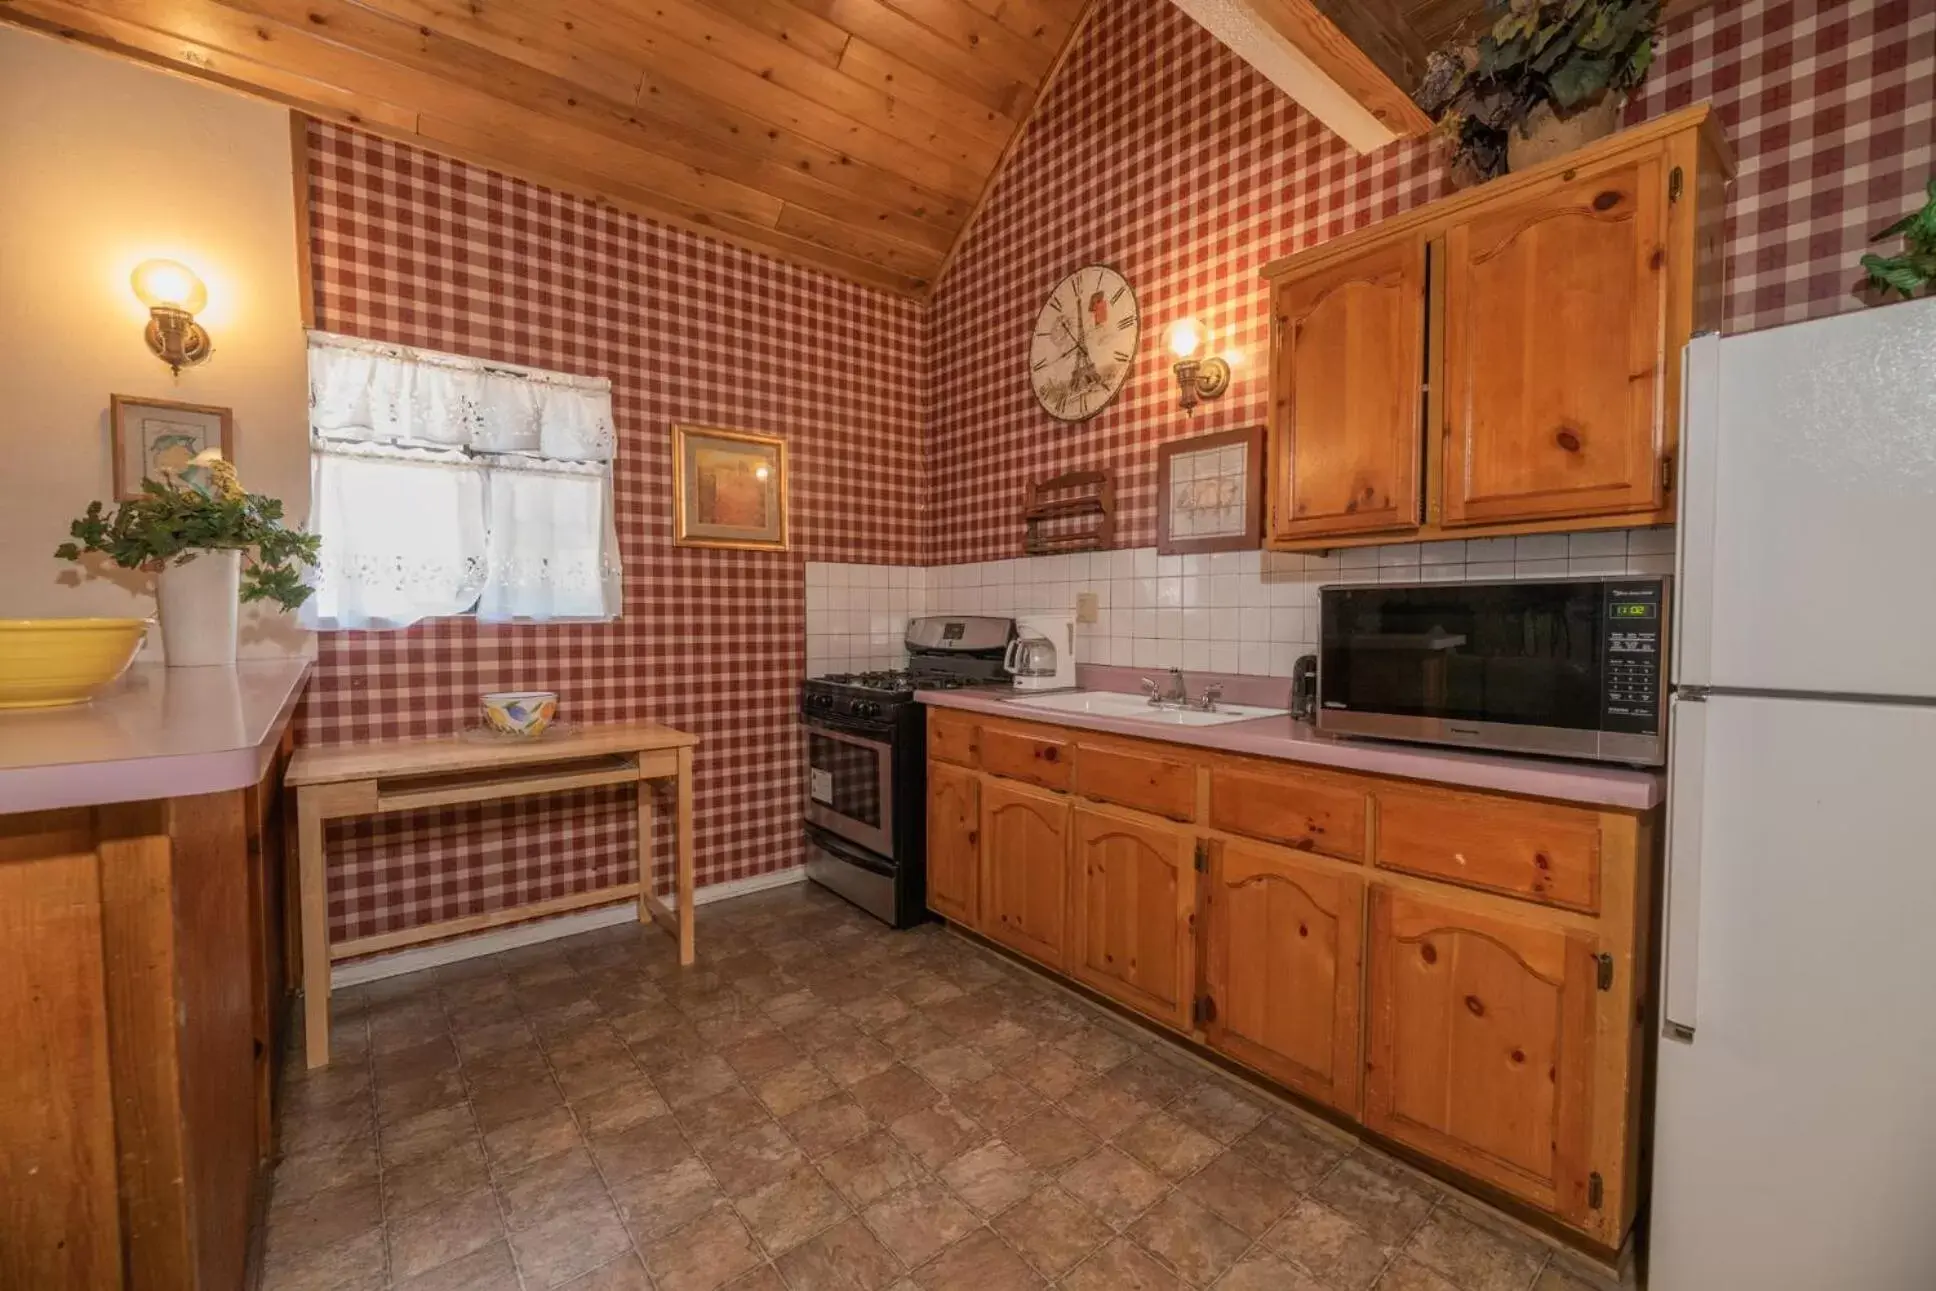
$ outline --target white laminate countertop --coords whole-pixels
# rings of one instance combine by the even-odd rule
[[[214,793],[255,785],[267,768],[313,665],[308,658],[242,661],[231,667],[173,667],[139,663],[90,704],[50,709],[0,710],[0,814]]]

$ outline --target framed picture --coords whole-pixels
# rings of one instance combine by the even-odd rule
[[[1163,443],[1158,446],[1158,551],[1162,554],[1184,554],[1249,549],[1261,546],[1263,534],[1264,432],[1260,426]]]
[[[675,424],[672,429],[675,545],[754,550],[785,550],[788,546],[786,445],[780,437],[736,430]]]
[[[114,495],[117,501],[141,497],[143,480],[165,481],[205,450],[218,448],[226,461],[234,462],[232,414],[228,408],[111,394],[110,431]]]

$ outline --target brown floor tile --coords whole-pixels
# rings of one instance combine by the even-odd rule
[[[1042,1180],[1035,1169],[1006,1143],[993,1141],[981,1145],[945,1165],[938,1173],[957,1196],[985,1216],[998,1214],[1034,1191]]]
[[[798,1023],[783,1028],[787,1034],[819,1060],[823,1053],[843,1054],[868,1052],[867,1046],[874,1043],[859,1026],[830,1006],[825,1006],[819,1013]]]
[[[442,1203],[464,1195],[491,1182],[482,1147],[473,1137],[443,1152],[384,1172],[382,1186],[385,1213],[390,1222],[429,1205]]]
[[[1128,1230],[1128,1236],[1196,1287],[1208,1286],[1246,1252],[1253,1239],[1199,1204],[1174,1191],[1143,1214]]]
[[[1046,1286],[1041,1277],[995,1234],[984,1227],[951,1246],[914,1275],[915,1283],[926,1291],[1032,1291]]]
[[[1098,1078],[1086,1084],[1061,1099],[1061,1107],[1103,1139],[1112,1139],[1139,1122],[1156,1109],[1130,1092]]]
[[[656,1240],[722,1204],[725,1200],[707,1170],[696,1158],[688,1158],[662,1168],[648,1170],[611,1186],[611,1193],[629,1230],[642,1249],[648,1241]]]
[[[992,1130],[997,1132],[1040,1109],[1043,1104],[1040,1094],[1005,1075],[997,1073],[971,1085],[951,1091],[950,1098],[954,1105]]]
[[[1006,1127],[999,1136],[1035,1168],[1045,1172],[1053,1172],[1093,1151],[1098,1142],[1093,1134],[1071,1117],[1055,1108],[1045,1108]]]
[[[1555,1263],[1544,1269],[1531,1291],[1598,1291],[1602,1284],[1561,1268]]]
[[[774,1116],[782,1117],[834,1094],[837,1089],[828,1076],[810,1061],[804,1058],[768,1072],[751,1081],[753,1092]]]
[[[900,1265],[857,1217],[851,1217],[788,1250],[776,1263],[791,1291],[880,1291],[900,1274]]]
[[[456,1031],[454,1036],[460,1056],[466,1066],[475,1064],[490,1054],[507,1049],[535,1045],[537,1038],[521,1015],[514,1015]]]
[[[384,1170],[396,1169],[411,1162],[442,1153],[466,1141],[480,1142],[476,1125],[468,1104],[459,1103],[429,1111],[382,1130],[379,1137],[379,1156]]]
[[[1160,1111],[1147,1116],[1114,1139],[1117,1146],[1165,1178],[1174,1181],[1192,1173],[1218,1156],[1222,1149],[1221,1145],[1195,1129]]]
[[[712,1291],[764,1262],[753,1239],[730,1207],[718,1206],[685,1227],[650,1242],[641,1252],[658,1291]]]
[[[773,1264],[762,1264],[736,1278],[726,1286],[725,1291],[789,1291]]]
[[[381,1291],[387,1284],[384,1235],[381,1227],[372,1227],[356,1235],[319,1247],[298,1245],[287,1249],[273,1236],[266,1242],[261,1291]]]
[[[897,1118],[888,1128],[928,1169],[936,1170],[989,1137],[988,1130],[946,1102]]]
[[[607,1136],[594,1136],[590,1145],[591,1153],[610,1182],[616,1183],[649,1169],[662,1168],[693,1155],[692,1149],[678,1125],[672,1118],[663,1117],[642,1122],[623,1131]]]
[[[841,1005],[842,1014],[852,1020],[866,1032],[878,1032],[909,1017],[912,1010],[906,1001],[893,993],[881,992]]]
[[[520,1291],[518,1272],[507,1241],[499,1240],[472,1252],[397,1283],[397,1291]]]
[[[1252,1237],[1261,1236],[1298,1198],[1295,1189],[1248,1158],[1233,1152],[1226,1152],[1201,1170],[1180,1182],[1180,1190]]]
[[[887,1123],[939,1101],[940,1097],[935,1088],[909,1067],[898,1064],[854,1084],[850,1090],[851,1095],[877,1121]]]
[[[1038,1048],[1035,1053],[1007,1071],[1047,1099],[1058,1100],[1073,1092],[1093,1078],[1094,1073],[1060,1050]]]
[[[1528,1242],[1511,1240],[1441,1206],[1412,1237],[1405,1249],[1407,1255],[1437,1272],[1464,1291],[1523,1291],[1546,1260],[1546,1251],[1535,1251]]]
[[[1393,1263],[1377,1285],[1378,1291],[1459,1291],[1461,1290],[1432,1270],[1401,1254]]]
[[[1229,1084],[1210,1078],[1203,1078],[1185,1089],[1179,1098],[1168,1109],[1171,1115],[1226,1145],[1233,1143],[1252,1130],[1265,1119],[1267,1109],[1259,1102],[1239,1094]]]
[[[852,1040],[818,1048],[814,1053],[814,1061],[842,1087],[849,1087],[893,1067],[897,1060],[896,1054],[885,1044],[857,1033]]]
[[[575,1102],[626,1082],[637,1080],[642,1073],[630,1056],[622,1052],[618,1056],[594,1058],[568,1065],[559,1065],[555,1069],[557,1083],[567,1101]]]
[[[565,1105],[563,1093],[547,1073],[519,1079],[513,1082],[474,1088],[470,1100],[479,1127],[488,1134],[512,1123],[563,1110]]]
[[[452,1069],[431,1075],[407,1080],[377,1083],[376,1104],[379,1124],[386,1129],[419,1116],[426,1112],[459,1104],[466,1100],[467,1092],[458,1070]],[[308,1146],[307,1137],[299,1135],[294,1146]]]
[[[776,1123],[765,1121],[722,1143],[706,1149],[700,1154],[728,1197],[738,1198],[754,1192],[785,1177],[806,1163],[805,1155]]]
[[[952,1034],[935,1024],[919,1012],[881,1031],[877,1037],[878,1041],[904,1061],[927,1054],[954,1044],[955,1040]]]
[[[1066,1291],[1174,1291],[1181,1286],[1180,1279],[1139,1248],[1119,1237],[1066,1275],[1058,1285]]]
[[[724,1058],[715,1053],[706,1053],[655,1075],[654,1082],[673,1109],[682,1109],[738,1087],[738,1077]]]
[[[795,1043],[781,1034],[773,1033],[742,1041],[722,1049],[720,1053],[743,1079],[750,1079],[804,1058],[805,1054]]]
[[[837,1095],[790,1114],[781,1121],[783,1126],[810,1158],[818,1159],[868,1134],[873,1129],[873,1122],[859,1105],[846,1095]]]
[[[1327,1291],[1326,1287],[1313,1280],[1302,1271],[1267,1253],[1257,1253],[1241,1261],[1215,1284],[1216,1291]]]
[[[957,1044],[929,1050],[907,1060],[907,1064],[922,1075],[928,1082],[944,1092],[976,1083],[996,1073],[988,1059],[973,1048]]]
[[[570,1099],[570,1104],[586,1135],[595,1138],[620,1132],[647,1121],[665,1116],[669,1111],[668,1105],[644,1076],[636,1074],[592,1095]]]
[[[652,1291],[651,1283],[642,1263],[637,1255],[628,1253],[565,1284],[565,1291]]]
[[[1335,1291],[1369,1291],[1393,1255],[1392,1248],[1378,1242],[1342,1216],[1319,1203],[1305,1199],[1266,1234],[1265,1244],[1307,1269]]]
[[[1132,1094],[1156,1108],[1164,1108],[1179,1096],[1188,1082],[1183,1074],[1169,1063],[1161,1060],[1148,1050],[1132,1054],[1129,1059],[1111,1070],[1106,1077],[1107,1082]]]
[[[631,1248],[631,1241],[613,1206],[601,1196],[596,1202],[560,1213],[533,1227],[513,1234],[511,1240],[526,1288],[552,1288],[608,1263]]]
[[[747,1089],[736,1087],[675,1109],[674,1118],[694,1144],[701,1147],[724,1142],[752,1125],[770,1118],[762,1105]]]
[[[433,1269],[499,1240],[504,1233],[494,1192],[487,1187],[420,1211],[388,1225],[392,1276],[402,1280]]]
[[[289,1205],[329,1188],[372,1180],[377,1176],[378,1161],[374,1129],[368,1135],[314,1147],[306,1152],[286,1154],[276,1167],[271,1205],[276,1206]]]
[[[1350,1150],[1348,1146],[1304,1127],[1288,1116],[1280,1114],[1267,1118],[1235,1143],[1233,1148],[1298,1189],[1308,1189],[1324,1176]]]
[[[873,1202],[861,1215],[870,1230],[891,1253],[909,1266],[917,1265],[979,1226],[974,1213],[939,1185],[931,1182],[916,1185]]]
[[[373,1064],[379,1091],[386,1085],[420,1079],[441,1073],[456,1071],[459,1065],[458,1050],[449,1034],[438,1034],[429,1040],[422,1039],[423,1031],[419,1026],[414,1041],[386,1051],[380,1049],[374,1052]],[[445,1027],[442,1012],[439,1007],[435,1011],[436,1027],[440,1032]]]
[[[1119,1232],[1167,1191],[1167,1185],[1157,1176],[1115,1148],[1105,1146],[1063,1171],[1060,1181],[1063,1188],[1092,1209],[1103,1221]]]
[[[798,1169],[735,1203],[743,1221],[770,1255],[777,1256],[832,1225],[849,1213],[848,1207],[811,1167],[802,1164]]]
[[[508,1228],[514,1233],[547,1222],[565,1213],[592,1209],[607,1202],[606,1188],[589,1153],[580,1147],[539,1161],[519,1172],[500,1177],[497,1186],[501,1207]]]
[[[1402,1243],[1418,1228],[1432,1209],[1435,1201],[1412,1176],[1363,1154],[1354,1154],[1344,1160],[1309,1193],[1311,1198],[1326,1205],[1365,1231],[1373,1240],[1392,1247]]]
[[[875,1132],[840,1149],[820,1161],[820,1169],[833,1185],[854,1205],[863,1206],[914,1183],[921,1175],[917,1161],[896,1140],[884,1131]]]
[[[521,1170],[538,1161],[583,1145],[574,1119],[566,1107],[559,1105],[549,1110],[487,1130],[484,1137],[485,1151],[493,1172],[500,1175]]]
[[[331,1246],[378,1226],[383,1222],[379,1189],[376,1179],[366,1179],[319,1191],[304,1200],[272,1211],[268,1217],[266,1240],[268,1246],[285,1255]]]
[[[1111,1230],[1085,1206],[1053,1184],[1036,1192],[1022,1204],[1012,1206],[992,1221],[992,1227],[1027,1259],[1038,1271],[1051,1278],[1060,1277],[1113,1235]]]

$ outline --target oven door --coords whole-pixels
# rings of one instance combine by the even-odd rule
[[[892,747],[888,740],[811,721],[806,724],[808,776],[807,821],[885,858],[894,858]]]

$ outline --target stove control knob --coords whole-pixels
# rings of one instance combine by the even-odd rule
[[[822,710],[831,710],[834,704],[834,697],[830,694],[822,694],[812,696],[810,702],[814,708]]]
[[[855,707],[860,716],[870,718],[878,717],[882,711],[880,703],[873,701],[863,701]]]

